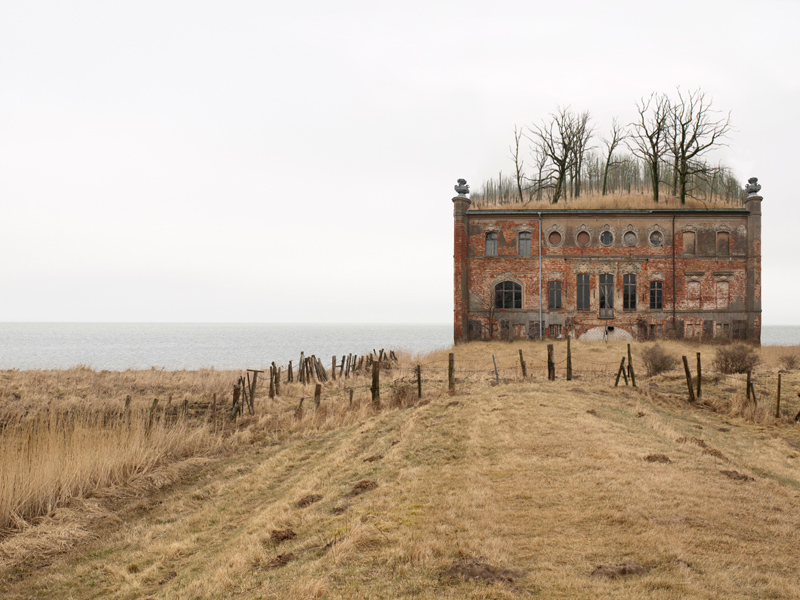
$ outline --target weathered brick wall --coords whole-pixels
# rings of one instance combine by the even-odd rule
[[[541,218],[542,322],[579,337],[594,328],[618,327],[635,337],[666,334],[680,335],[731,335],[750,320],[749,336],[760,339],[760,258],[753,260],[753,216],[744,209],[720,211],[543,211]],[[456,216],[455,235],[455,333],[456,340],[482,335],[522,337],[538,335],[540,298],[539,261],[539,215],[532,211],[475,211]],[[493,309],[493,288],[499,281],[513,281],[522,287],[522,309]],[[600,319],[599,279],[602,274],[613,275],[614,319]],[[577,273],[590,275],[590,310],[577,310]],[[636,275],[636,309],[623,310],[624,274]],[[554,311],[548,307],[548,285],[549,281],[561,281],[562,308]],[[663,308],[650,310],[650,281],[663,283]],[[521,256],[518,250],[519,232],[531,232],[531,256]],[[486,256],[486,232],[497,232],[497,256]],[[600,235],[607,230],[614,240],[609,246],[600,243]],[[590,235],[588,246],[577,243],[580,232]],[[662,244],[653,244],[649,239],[653,231],[661,235]]]

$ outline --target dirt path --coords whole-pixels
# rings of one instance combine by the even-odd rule
[[[4,599],[35,598],[352,598],[800,598],[795,569],[800,528],[798,452],[783,439],[785,432],[725,422],[712,412],[657,406],[630,390],[617,391],[563,383],[558,385],[524,384],[482,388],[470,395],[437,398],[428,405],[379,414],[360,425],[270,447],[252,446],[238,456],[222,459],[198,471],[193,480],[126,507],[117,523],[105,523],[96,540],[40,569],[23,568],[0,578],[0,594]]]

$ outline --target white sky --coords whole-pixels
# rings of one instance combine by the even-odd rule
[[[736,130],[722,156],[743,182],[756,175],[763,186],[764,323],[800,325],[798,252],[797,145],[800,135],[800,5],[796,2],[443,2],[69,1],[9,1],[0,4],[0,321],[450,322],[452,318],[452,197],[456,178],[464,177],[473,185],[512,166],[508,157],[514,124],[538,122],[560,104],[591,112],[600,133],[615,115],[629,123],[636,100],[652,91],[704,88],[719,109],[730,110]]]

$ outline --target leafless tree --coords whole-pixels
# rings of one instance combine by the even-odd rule
[[[602,190],[603,197],[607,194],[609,169],[613,166],[621,164],[619,161],[613,161],[613,156],[615,151],[624,140],[626,136],[625,130],[614,117],[612,123],[611,132],[609,138],[601,138],[605,147],[605,161],[603,173]]]
[[[573,163],[573,197],[578,198],[581,193],[581,180],[583,171],[584,159],[586,153],[589,149],[589,142],[593,133],[593,127],[589,126],[590,116],[588,111],[585,111],[579,115],[576,115],[573,120],[573,138],[572,151],[574,156]]]
[[[572,111],[568,108],[557,108],[556,113],[552,114],[549,122],[544,122],[540,125],[533,125],[530,130],[534,140],[541,148],[543,153],[551,164],[547,176],[554,180],[551,203],[557,203],[565,189],[568,174],[575,160],[575,155],[576,117]]]
[[[638,115],[637,120],[630,124],[631,130],[629,138],[629,147],[632,153],[643,161],[648,169],[651,182],[654,202],[658,203],[661,164],[668,149],[668,120],[670,113],[670,103],[668,97],[664,94],[658,94],[654,93],[647,99],[642,98],[636,105]]]
[[[524,162],[521,158],[520,153],[520,143],[523,136],[523,130],[515,125],[514,130],[514,145],[510,147],[511,156],[514,161],[515,169],[515,176],[520,203],[524,203],[525,199],[523,193],[523,182],[525,178],[524,171]]]
[[[678,88],[677,93],[677,101],[671,103],[667,118],[669,149],[673,159],[673,193],[679,196],[681,203],[685,204],[687,192],[687,183],[693,175],[702,173],[709,167],[699,158],[714,147],[720,145],[731,128],[730,114],[717,118],[718,112],[712,109],[712,102],[700,89],[683,94]]]

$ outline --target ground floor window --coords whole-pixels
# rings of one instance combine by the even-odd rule
[[[557,324],[553,324],[549,326],[549,338],[558,338],[562,336],[562,325]]]
[[[559,281],[550,281],[549,284],[549,309],[561,309],[562,307],[561,297],[562,287],[562,283]]]

